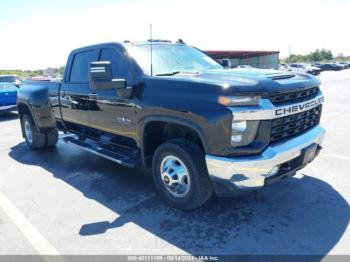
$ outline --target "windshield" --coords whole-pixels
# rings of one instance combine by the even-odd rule
[[[210,57],[196,49],[195,48],[183,45],[163,44],[153,44],[152,49],[153,75],[174,74],[182,72],[195,73],[210,69],[222,69],[223,67],[217,62]],[[150,55],[151,45],[147,44],[148,45],[138,45],[128,48],[130,54],[140,66],[146,74],[151,75],[151,53]]]
[[[6,82],[11,83],[16,81],[16,77],[14,76],[5,76],[1,77],[0,75],[0,82]]]

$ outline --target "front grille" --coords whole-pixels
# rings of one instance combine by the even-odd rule
[[[304,112],[292,115],[271,120],[271,125],[270,142],[274,142],[282,140],[291,137],[307,130],[319,124],[321,113],[322,106],[320,104],[319,106]]]
[[[276,105],[280,105],[284,103],[295,103],[305,101],[311,99],[316,96],[319,92],[319,87],[314,87],[309,89],[291,92],[288,93],[276,94],[271,95],[268,97],[273,104]]]

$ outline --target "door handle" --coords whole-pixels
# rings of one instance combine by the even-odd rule
[[[98,96],[98,94],[94,93],[89,93],[88,96],[90,100],[97,100]]]

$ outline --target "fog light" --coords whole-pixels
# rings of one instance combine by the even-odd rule
[[[272,168],[266,175],[266,177],[270,177],[276,175],[279,171],[279,166],[276,166]]]
[[[232,125],[232,130],[236,131],[241,132],[245,131],[247,127],[247,122],[245,121],[235,121],[237,122],[233,122]]]
[[[231,142],[236,143],[238,143],[242,141],[242,135],[233,135],[231,138]]]

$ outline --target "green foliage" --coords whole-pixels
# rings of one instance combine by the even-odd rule
[[[288,57],[279,61],[282,63],[286,63],[307,62],[317,62],[336,61],[348,61],[350,60],[350,56],[346,57],[341,53],[334,57],[331,51],[330,50],[322,49],[316,49],[316,50],[306,55],[300,55],[292,54]]]
[[[60,66],[62,67],[56,68],[55,67],[54,72],[59,74],[62,75],[63,75],[64,71],[64,66]]]
[[[341,62],[349,62],[350,60],[350,56],[344,56],[343,53],[339,53],[335,59],[336,61]]]
[[[26,79],[35,76],[40,76],[44,75],[44,70],[1,70],[0,68],[0,75],[16,75],[20,78],[22,79]],[[53,68],[53,72],[56,74],[58,74],[63,75],[64,69],[64,68],[62,65],[61,67],[55,68]]]
[[[314,51],[307,55],[307,60],[310,61],[328,61],[333,59],[333,55],[331,51],[330,50],[322,49],[321,50],[317,49]]]

